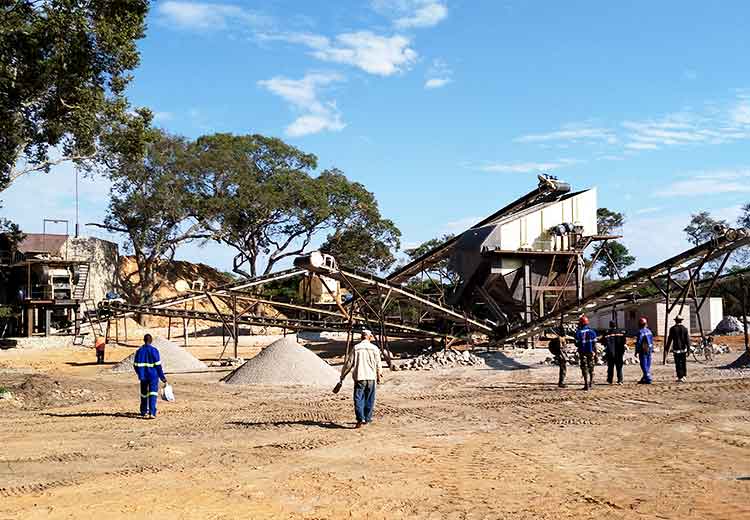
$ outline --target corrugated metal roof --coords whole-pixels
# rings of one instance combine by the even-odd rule
[[[56,234],[49,234],[28,233],[23,241],[18,245],[18,250],[24,254],[45,253],[50,253],[52,254],[59,253],[68,238],[68,235]]]

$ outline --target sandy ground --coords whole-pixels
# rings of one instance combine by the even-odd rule
[[[144,421],[136,417],[138,388],[132,376],[115,376],[91,363],[92,350],[74,349],[0,351],[0,384],[27,397],[22,403],[0,400],[0,518],[170,518],[193,519],[265,518],[569,519],[650,518],[669,519],[750,518],[750,374],[689,363],[689,384],[674,384],[673,365],[655,367],[656,385],[637,386],[638,367],[626,366],[626,386],[603,385],[604,369],[598,366],[594,392],[581,392],[578,367],[569,367],[569,389],[556,389],[556,368],[534,363],[546,353],[490,354],[488,367],[434,372],[394,372],[380,388],[374,424],[354,431],[350,396],[295,388],[241,387],[216,383],[225,372],[171,375],[178,402],[161,404],[157,421]],[[107,350],[109,364],[133,352],[121,346]],[[205,361],[217,357],[216,348],[202,347],[190,349]],[[736,352],[716,359],[716,367],[737,358]],[[240,354],[249,357],[255,351],[244,346]]]

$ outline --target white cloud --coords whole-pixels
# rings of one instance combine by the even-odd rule
[[[736,123],[740,125],[750,125],[750,102],[746,101],[741,101],[732,111],[732,120]]]
[[[505,163],[493,163],[484,165],[479,167],[480,171],[502,173],[542,173],[580,163],[581,161],[574,159],[563,158],[555,161],[545,162],[527,162]]]
[[[247,10],[235,5],[218,3],[207,3],[170,0],[159,4],[157,10],[163,22],[178,28],[200,30],[224,30],[234,24],[259,27],[267,24],[271,21],[267,16]]]
[[[445,19],[448,14],[448,9],[444,1],[428,0],[374,0],[370,3],[374,9],[380,13],[393,19],[396,27],[403,29],[433,27]]]
[[[258,81],[258,85],[270,91],[288,102],[298,111],[303,113],[285,129],[286,135],[293,137],[299,137],[325,131],[341,131],[346,125],[342,120],[335,102],[324,102],[319,99],[319,90],[324,87],[336,82],[344,81],[344,77],[339,74],[331,73],[311,73],[298,80],[278,76],[267,80]]]
[[[635,211],[634,212],[635,215],[642,215],[656,213],[662,210],[662,208],[660,207],[649,207],[645,208],[642,208]]]
[[[433,89],[440,88],[448,84],[453,81],[448,78],[431,78],[426,81],[424,87],[426,89]]]
[[[567,141],[576,142],[581,141],[585,142],[600,141],[612,144],[617,143],[617,138],[612,130],[581,124],[569,124],[563,126],[560,130],[539,134],[531,134],[518,137],[513,141],[520,143],[538,143],[558,141]]]
[[[750,192],[750,169],[728,169],[697,172],[683,176],[682,180],[677,180],[664,189],[657,192],[655,196],[662,197],[682,196],[686,197],[733,193],[745,193]]]
[[[465,231],[478,222],[484,217],[470,216],[468,217],[464,217],[457,220],[446,223],[441,232],[446,233],[454,234]]]
[[[427,79],[424,86],[425,89],[434,89],[443,87],[452,82],[452,76],[453,72],[447,64],[446,62],[440,59],[434,59],[427,72]]]
[[[304,45],[310,48],[314,57],[323,61],[345,64],[357,67],[368,73],[383,76],[389,76],[409,68],[417,60],[418,53],[409,47],[410,39],[402,35],[382,36],[369,31],[356,32],[339,34],[332,40],[324,36],[306,33],[294,33],[279,35],[265,35],[265,39],[279,39]]]
[[[659,146],[653,143],[633,142],[625,144],[625,148],[631,150],[654,150],[659,149]]]
[[[153,113],[153,121],[156,122],[160,122],[171,121],[174,117],[172,113],[171,112],[163,111],[158,111]]]

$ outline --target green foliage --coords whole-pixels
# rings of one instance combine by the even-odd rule
[[[259,264],[265,259],[264,273],[269,273],[280,260],[305,252],[316,236],[329,232],[326,246],[360,267],[371,269],[389,265],[390,259],[386,250],[398,246],[398,232],[393,223],[382,219],[374,195],[361,184],[349,181],[340,170],[325,170],[314,178],[312,174],[317,165],[317,158],[279,140],[259,135],[234,136],[228,133],[200,137],[189,149],[192,159],[193,191],[198,201],[197,214],[202,224],[213,239],[233,247],[247,261],[248,271],[236,269],[243,276],[255,276],[261,272]],[[345,238],[354,241],[349,250]]]
[[[17,312],[12,306],[4,305],[0,305],[0,319],[6,318],[13,317]]]
[[[709,212],[703,211],[696,214],[692,214],[690,223],[682,230],[687,234],[689,242],[696,246],[709,241],[715,236],[714,228],[718,226],[728,226],[727,220],[718,220],[711,217]]]
[[[139,56],[136,41],[143,37],[149,0],[46,1],[32,0],[13,0],[0,6],[0,130],[0,190],[4,189],[19,176],[32,171],[48,171],[51,166],[66,159],[92,158],[100,135],[126,116],[127,104],[124,95],[130,77],[128,72],[138,66]],[[20,161],[23,166],[15,168]]]
[[[447,258],[438,262],[427,271],[436,283],[446,287],[452,287],[458,282],[458,274],[449,268],[449,261]],[[423,243],[416,247],[404,250],[410,261],[414,261],[443,243],[454,238],[454,234],[445,234],[442,236],[431,239]],[[431,284],[433,283],[426,280]]]
[[[325,243],[320,247],[321,251],[327,252],[335,257],[339,263],[345,266],[373,273],[386,271],[395,261],[394,251],[398,250],[400,246],[400,232],[391,220],[375,218],[370,225],[356,225],[336,231],[329,235]]]
[[[594,249],[595,256],[601,250],[597,262],[599,266],[598,272],[600,276],[613,279],[619,275],[625,269],[635,263],[635,257],[631,255],[627,247],[621,243],[616,241],[608,241],[601,244],[597,244]]]
[[[625,216],[621,213],[612,211],[606,208],[597,208],[597,221],[598,233],[607,235],[622,227],[625,221]]]
[[[198,233],[199,227],[193,218],[196,205],[191,189],[192,178],[187,167],[190,163],[188,153],[189,144],[182,138],[172,136],[156,131],[150,131],[150,141],[146,147],[146,155],[138,161],[118,161],[116,167],[109,172],[112,183],[110,204],[104,223],[100,227],[124,234],[138,266],[138,281],[122,280],[123,290],[134,300],[140,303],[148,302],[159,287],[156,275],[159,262],[163,259],[171,260],[179,244],[205,236]]]

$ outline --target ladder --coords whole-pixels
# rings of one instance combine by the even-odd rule
[[[81,318],[78,322],[77,331],[76,335],[74,339],[74,344],[78,345],[83,344],[83,340],[85,335],[81,330],[82,326],[87,322],[90,327],[92,332],[97,336],[103,337],[105,333],[101,322],[101,318],[99,314],[99,309],[94,300],[90,299],[86,300],[81,300],[82,310]],[[76,343],[78,339],[80,339],[80,343]]]
[[[78,280],[74,288],[72,296],[72,300],[83,300],[85,295],[85,291],[89,274],[90,265],[88,263],[84,264],[80,264],[78,268]]]

